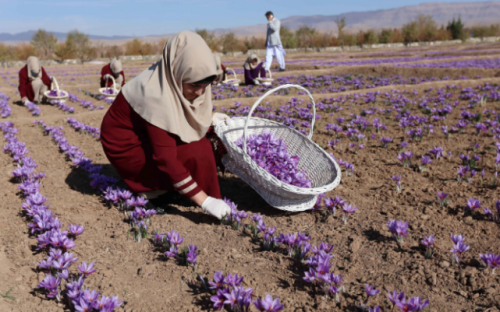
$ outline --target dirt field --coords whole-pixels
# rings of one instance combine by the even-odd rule
[[[343,276],[346,291],[340,297],[340,302],[327,298],[303,279],[306,266],[293,260],[282,247],[273,252],[264,251],[248,232],[223,225],[196,207],[175,202],[167,207],[167,214],[153,216],[150,229],[163,233],[176,229],[184,238],[184,244],[196,244],[199,252],[196,271],[169,259],[148,240],[134,242],[128,233],[130,228],[122,213],[106,204],[102,195],[90,187],[86,172],[72,166],[55,144],[33,121],[42,119],[48,126],[61,126],[69,144],[77,146],[96,164],[103,165],[103,173],[119,178],[106,159],[99,140],[73,130],[65,120],[70,116],[89,126],[99,127],[109,104],[86,95],[81,90],[97,93],[100,66],[92,65],[46,67],[60,82],[61,88],[105,109],[88,110],[77,102],[66,101],[76,111],[69,115],[52,105],[40,104],[40,117],[33,116],[20,102],[16,87],[17,69],[0,69],[0,92],[10,97],[11,116],[4,120],[12,122],[19,131],[17,135],[38,165],[37,171],[46,173],[40,192],[49,199],[50,208],[66,227],[70,224],[83,224],[86,230],[75,242],[77,246],[72,251],[80,259],[69,271],[76,272],[81,261],[96,263],[96,272],[87,279],[86,286],[108,296],[117,295],[124,303],[118,311],[214,311],[210,298],[196,273],[211,281],[216,270],[244,276],[243,287],[252,287],[256,298],[268,294],[281,299],[285,311],[356,311],[355,307],[365,295],[365,284],[372,285],[381,292],[369,301],[368,306],[392,306],[387,297],[388,290],[404,291],[408,298],[417,296],[430,301],[429,311],[500,311],[500,278],[482,265],[479,254],[500,254],[500,228],[479,209],[476,218],[463,214],[468,198],[480,199],[482,207],[489,207],[496,215],[495,202],[500,199],[498,186],[493,184],[495,165],[499,102],[494,93],[499,92],[495,69],[469,68],[403,68],[386,65],[334,66],[293,63],[285,73],[275,73],[274,77],[288,77],[293,83],[300,75],[313,76],[327,75],[389,78],[398,76],[408,79],[435,78],[441,80],[406,84],[398,83],[368,87],[368,82],[358,88],[342,82],[332,85],[347,88],[333,92],[321,92],[332,86],[319,84],[311,88],[315,102],[333,106],[319,110],[313,140],[335,157],[354,164],[354,176],[346,176],[342,169],[342,183],[325,197],[338,196],[359,208],[344,226],[341,210],[334,216],[315,211],[288,213],[272,208],[251,188],[231,173],[219,174],[222,194],[237,204],[240,210],[262,214],[267,225],[277,227],[277,233],[305,232],[314,246],[324,241],[335,245],[332,271]],[[2,202],[0,213],[0,294],[10,296],[0,299],[0,311],[65,311],[70,309],[67,303],[49,299],[36,288],[45,275],[36,266],[47,254],[35,250],[37,236],[31,235],[21,208],[22,201],[17,184],[11,179],[15,164],[9,155],[0,153],[1,173],[0,184]],[[497,44],[487,45],[414,49],[411,56],[458,55],[462,59],[500,57]],[[363,116],[370,125],[360,132],[366,136],[363,142],[351,141],[341,132],[335,149],[327,145],[335,137],[325,129],[327,123],[345,126],[357,116]],[[248,88],[255,96],[245,95],[241,85],[238,92],[219,91],[228,98],[213,101],[218,111],[225,110],[237,115],[236,101],[250,107],[267,88]],[[336,61],[381,59],[380,55],[369,56],[353,53],[315,53],[289,55],[288,61],[319,59]],[[462,164],[461,153],[481,156],[471,183],[457,181],[457,171]],[[453,245],[449,234],[462,234],[470,248],[463,256],[461,269],[450,261]],[[392,219],[408,221],[409,233],[399,250],[386,225]],[[307,97],[298,93],[274,95],[266,99],[268,110],[260,113],[267,114],[284,105],[294,97],[304,100],[301,107],[307,108]],[[463,111],[481,115],[461,131],[446,137],[440,128],[447,125],[449,132],[464,116]],[[418,169],[421,157],[439,145],[445,152],[445,157],[433,160],[422,174]],[[413,166],[404,168],[397,158],[402,141],[410,143],[404,150],[413,152]],[[427,260],[420,240],[431,234],[437,238],[433,257]],[[149,63],[128,63],[123,65],[127,81],[147,67]],[[401,114],[429,119],[404,130],[400,125]],[[424,103],[431,110],[449,106],[453,109],[444,120],[433,120]],[[433,126],[433,133],[425,134],[421,140],[410,140],[407,130],[422,128]],[[437,191],[448,193],[448,206],[442,207],[437,202]],[[403,50],[387,51],[386,58],[410,57]],[[377,134],[372,124],[376,117],[388,128]],[[240,68],[244,58],[225,58],[231,67]],[[401,175],[402,191],[397,193],[393,175]],[[489,130],[476,133],[475,122],[485,123]],[[471,99],[462,97],[467,86],[475,92]],[[394,141],[384,148],[379,140],[384,136]],[[365,147],[356,151],[348,144]],[[478,100],[483,97],[487,99],[483,106]],[[477,143],[480,147],[474,151],[471,145]],[[344,124],[339,124],[338,118],[345,118]],[[484,169],[483,183],[479,178]]]

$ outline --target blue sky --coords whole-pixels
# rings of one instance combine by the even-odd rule
[[[157,35],[172,33],[187,29],[204,28],[213,29],[260,24],[265,22],[264,15],[265,11],[272,10],[278,18],[282,18],[295,15],[332,15],[355,11],[377,10],[437,1],[389,0],[353,0],[345,1],[323,0],[166,0],[81,0],[77,1],[59,0],[0,0],[0,32],[15,33],[42,28],[52,31],[65,32],[75,29],[94,35],[115,35],[134,36]],[[461,1],[457,0],[442,0],[438,2],[481,2],[472,0]]]

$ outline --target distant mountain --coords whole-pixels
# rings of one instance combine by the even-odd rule
[[[485,1],[483,2],[470,2],[448,3],[435,2],[384,10],[357,12],[351,12],[335,15],[293,16],[285,18],[279,15],[279,11],[275,12],[277,17],[281,19],[282,24],[294,30],[304,25],[315,28],[320,31],[337,31],[337,27],[334,21],[341,16],[346,18],[346,30],[356,31],[361,30],[399,27],[413,19],[420,14],[431,15],[438,25],[446,24],[451,20],[460,16],[462,20],[467,26],[487,24],[500,23],[500,1]],[[250,35],[265,36],[266,24],[243,26],[224,29],[213,29],[216,34],[232,32],[239,36],[246,36]],[[9,42],[30,41],[35,30],[16,34],[0,33],[0,42]],[[104,36],[90,35],[91,40],[101,40],[109,44],[120,44],[134,37],[122,36]],[[146,41],[154,41],[172,36],[170,34],[149,36],[141,38]],[[57,38],[62,41],[66,39],[67,33],[54,32]]]
[[[11,41],[31,41],[33,34],[37,31],[33,30],[28,31],[15,34],[4,33],[0,33],[0,42]],[[90,39],[95,40],[116,40],[129,39],[134,37],[124,36],[107,36],[89,35]],[[53,33],[57,38],[58,40],[63,41],[66,39],[68,33],[54,32]]]
[[[279,16],[279,12],[275,12],[276,16],[281,19],[283,25],[295,30],[304,25],[315,28],[320,31],[337,31],[335,20],[340,17],[345,17],[346,23],[346,29],[356,31],[370,28],[375,29],[399,27],[403,25],[416,17],[420,14],[431,15],[438,25],[446,24],[451,20],[460,16],[462,20],[467,26],[485,24],[500,23],[500,1],[487,1],[483,2],[442,3],[438,2],[428,3],[385,10],[368,11],[360,12],[352,12],[336,15],[293,16],[284,18]],[[266,24],[260,24],[251,26],[243,26],[226,29],[216,29],[215,32],[219,34],[227,32],[233,32],[238,35],[242,35],[265,34],[266,28]]]

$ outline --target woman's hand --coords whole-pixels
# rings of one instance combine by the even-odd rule
[[[255,79],[253,81],[255,85],[260,85],[260,84],[259,80]]]
[[[220,220],[231,213],[231,208],[222,200],[211,197],[208,197],[203,203],[201,206],[203,210],[209,213],[213,216]]]
[[[218,123],[223,121],[227,121],[230,120],[230,117],[225,114],[219,113],[215,113],[212,118],[212,125],[214,126]]]

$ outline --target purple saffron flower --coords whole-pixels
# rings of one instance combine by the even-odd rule
[[[368,297],[375,296],[379,293],[379,290],[373,289],[375,288],[371,285],[366,284],[365,286],[365,290]]]
[[[453,249],[449,251],[453,254],[453,258],[456,263],[460,264],[461,256],[465,251],[469,250],[469,245],[467,245],[462,242],[457,242],[459,243],[454,244]]]
[[[469,198],[467,202],[466,210],[470,211],[474,213],[476,210],[477,209],[481,207],[480,200],[472,198]]]
[[[380,140],[380,142],[384,143],[383,144],[383,147],[386,148],[387,148],[388,143],[390,143],[394,140],[392,138],[384,137],[383,136]]]
[[[398,244],[398,245],[404,242],[404,237],[406,237],[408,233],[408,222],[404,222],[399,220],[389,220],[387,224],[388,227],[394,238]]]
[[[447,203],[447,201],[448,193],[446,193],[438,191],[438,193],[437,191],[438,201],[441,207],[445,206]]]
[[[404,292],[402,292],[398,294],[396,290],[394,290],[392,296],[390,292],[388,292],[388,298],[393,305],[397,304],[395,303],[398,302],[405,302],[405,296]]]
[[[343,206],[343,210],[344,214],[343,219],[344,224],[347,224],[348,214],[351,214],[355,212],[358,208],[359,207],[355,207],[352,205],[345,203]]]
[[[493,216],[492,212],[488,207],[484,207],[484,212],[485,216],[489,218],[493,218]]]
[[[212,306],[220,311],[224,308],[226,297],[225,295],[228,294],[228,290],[218,289],[216,295],[212,296],[211,296],[210,300],[215,304]]]
[[[238,287],[242,282],[244,277],[243,276],[239,277],[237,273],[233,275],[229,273],[224,280],[224,283],[227,285],[234,287]]]
[[[280,300],[279,298],[273,299],[271,295],[267,294],[265,298],[262,300],[258,298],[253,302],[256,308],[260,311],[269,311],[267,312],[276,311],[280,311],[284,308],[284,304],[280,304]]]
[[[86,276],[87,276],[95,272],[97,271],[94,269],[93,268],[95,263],[94,262],[89,264],[88,266],[86,262],[82,262],[82,264],[78,265],[78,270]]]
[[[428,236],[430,237],[424,236],[424,239],[421,241],[423,245],[424,245],[428,248],[433,247],[434,245],[434,243],[435,239],[433,235]]]
[[[71,225],[73,224],[69,225],[69,231],[72,235],[76,236],[81,235],[84,231],[84,226],[82,225]]]
[[[222,289],[224,285],[224,276],[222,273],[222,271],[219,271],[214,274],[214,282],[209,281],[210,289]]]

